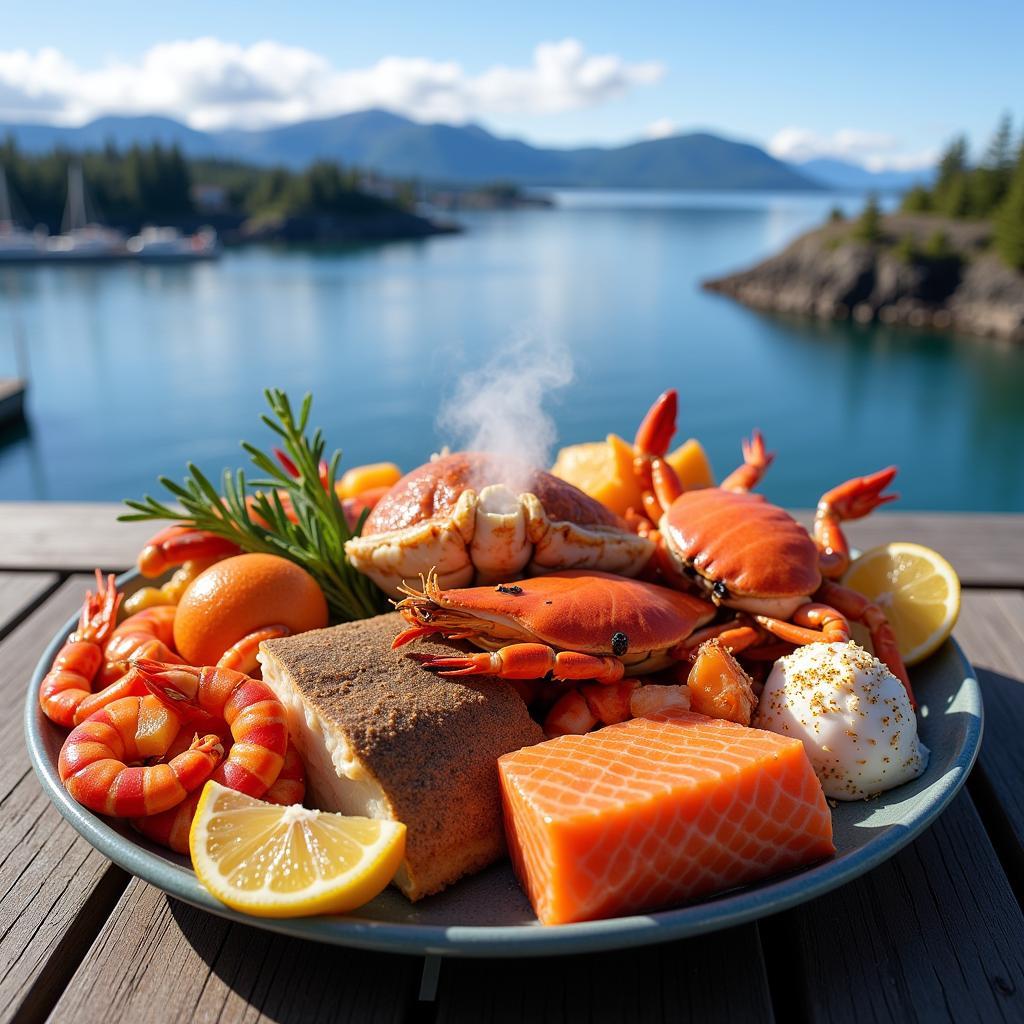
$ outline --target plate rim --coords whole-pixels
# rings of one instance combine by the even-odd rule
[[[25,700],[24,727],[29,759],[44,791],[63,817],[91,845],[118,866],[170,896],[231,921],[306,940],[398,954],[501,958],[577,954],[659,943],[727,928],[786,910],[834,890],[878,866],[916,838],[940,816],[964,784],[978,756],[984,727],[983,702],[974,670],[954,638],[949,641],[950,653],[958,660],[963,678],[959,711],[969,715],[966,739],[949,771],[931,785],[935,796],[897,829],[890,829],[843,861],[829,860],[752,889],[744,889],[675,909],[564,925],[458,925],[412,924],[334,916],[275,919],[242,914],[219,902],[202,886],[192,869],[170,862],[124,836],[71,798],[48,759],[43,732],[45,720],[36,700],[41,681],[78,617],[75,613],[60,628],[41,654],[32,674]],[[130,585],[140,577],[136,570],[118,575],[118,587]]]

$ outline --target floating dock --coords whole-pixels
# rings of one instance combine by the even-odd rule
[[[0,427],[25,422],[24,399],[27,384],[24,380],[13,378],[0,378]]]

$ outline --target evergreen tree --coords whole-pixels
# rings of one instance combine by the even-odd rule
[[[996,251],[1006,263],[1018,270],[1024,270],[1024,143],[1022,143],[1018,155],[1016,165],[1007,195],[996,213],[993,240]]]
[[[862,241],[873,243],[878,242],[881,238],[881,213],[876,195],[872,192],[868,198],[864,209],[860,215],[854,229],[854,237]]]
[[[969,177],[967,173],[961,172],[952,177],[942,192],[937,195],[936,202],[938,211],[950,217],[959,218],[968,216],[971,211]]]
[[[901,206],[905,212],[921,213],[930,211],[932,208],[932,201],[931,196],[927,188],[922,185],[916,185],[907,192],[903,199]]]
[[[947,212],[951,191],[965,195],[966,184],[964,180],[967,170],[967,140],[962,134],[954,139],[940,158],[935,185],[933,191],[933,207],[941,212]]]
[[[1009,114],[1004,114],[979,166],[971,173],[970,188],[970,210],[973,215],[981,217],[989,216],[999,204],[1007,192],[1012,174],[1014,162],[1012,139],[1012,121]]]

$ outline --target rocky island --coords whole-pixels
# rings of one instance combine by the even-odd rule
[[[1005,115],[982,158],[973,167],[968,161],[967,139],[961,136],[952,141],[940,160],[932,186],[917,185],[902,198],[901,212],[884,217],[872,196],[857,219],[849,222],[837,208],[825,225],[798,238],[782,252],[749,269],[704,283],[705,288],[726,294],[754,308],[815,317],[926,327],[1024,342],[1024,140],[1014,149],[1012,119]]]
[[[1010,267],[991,250],[992,224],[986,221],[957,220],[933,214],[900,213],[878,218],[876,232],[859,232],[853,223],[837,219],[801,236],[780,253],[748,269],[703,283],[706,289],[727,295],[756,309],[830,319],[844,319],[947,330],[1024,342],[1024,274]]]

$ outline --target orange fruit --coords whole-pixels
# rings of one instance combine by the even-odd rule
[[[212,565],[193,580],[181,597],[174,623],[174,639],[177,650],[189,663],[199,666],[215,664],[228,648],[256,629],[279,624],[296,633],[326,626],[328,621],[327,605],[320,587],[308,572],[294,563],[276,555],[249,553],[228,558]]]
[[[337,483],[338,496],[343,499],[355,497],[365,492],[379,488],[389,488],[401,479],[402,475],[400,468],[394,463],[382,462],[354,467],[347,470]]]

